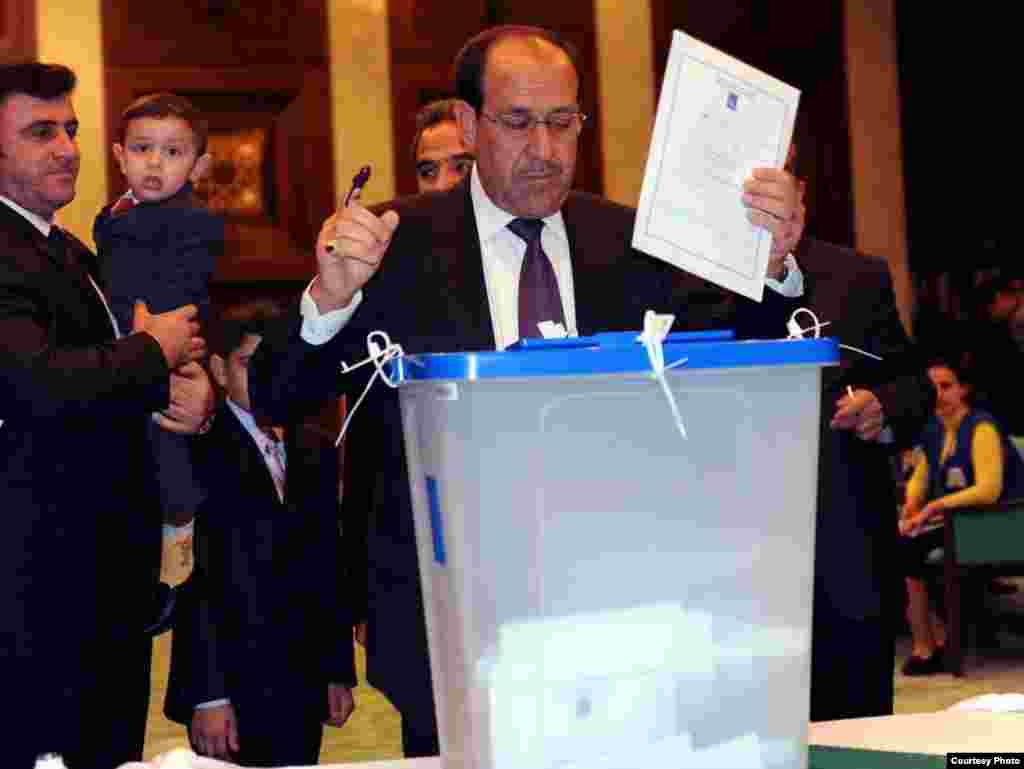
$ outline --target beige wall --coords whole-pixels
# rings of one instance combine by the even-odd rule
[[[373,167],[373,176],[365,191],[363,203],[372,203],[391,199],[395,194],[395,180],[390,81],[390,58],[386,53],[388,46],[388,0],[328,0],[330,66],[336,190],[340,196],[346,195],[357,169],[368,163]]]
[[[603,160],[602,173],[605,194],[608,198],[624,205],[636,206],[639,198],[656,108],[654,89],[651,9],[649,0],[594,0],[598,55],[598,108],[601,112]]]
[[[913,294],[908,265],[905,202],[894,8],[893,0],[845,0],[846,48],[855,237],[858,250],[886,257],[889,263],[901,316],[905,326],[909,329],[913,308]]]
[[[106,167],[106,154],[110,151],[106,144],[103,77],[103,65],[99,0],[37,0],[38,55],[40,60],[67,64],[78,74],[78,84],[74,96],[74,104],[80,121],[79,143],[82,153],[82,162],[75,200],[57,214],[60,223],[88,244],[92,244],[91,231],[94,218],[102,206],[108,202]]]

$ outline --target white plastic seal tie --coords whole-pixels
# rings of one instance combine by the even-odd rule
[[[794,311],[787,322],[786,326],[788,334],[787,339],[803,339],[809,333],[813,332],[813,339],[820,339],[820,329],[829,325],[831,321],[820,322],[814,312],[805,307],[801,307]],[[880,356],[850,345],[839,343],[839,347],[850,350],[879,361],[885,360]],[[806,328],[802,328],[797,318],[802,312],[810,316],[812,324]]]
[[[367,343],[368,357],[356,364],[350,366],[343,361],[341,365],[342,373],[348,373],[369,364],[373,365],[376,370],[369,380],[360,397],[349,411],[343,424],[339,435],[335,443],[336,447],[340,445],[346,433],[351,420],[377,378],[381,378],[389,388],[397,388],[397,385],[384,370],[384,365],[391,361],[404,356],[404,352],[400,344],[392,343],[387,333],[376,329],[367,335]]]
[[[792,313],[786,325],[788,335],[787,339],[802,339],[807,334],[813,331],[813,338],[820,338],[820,330],[831,323],[828,321],[821,323],[813,311],[805,307],[800,307]],[[797,319],[802,312],[811,317],[812,325],[806,328],[801,327]]]
[[[658,314],[651,310],[646,310],[644,318],[644,329],[638,339],[644,346],[651,364],[653,376],[659,383],[668,400],[676,425],[682,437],[687,440],[687,433],[674,395],[669,386],[665,375],[666,371],[686,363],[688,358],[683,358],[667,365],[664,361],[664,352],[663,341],[669,332],[675,319],[673,314]]]

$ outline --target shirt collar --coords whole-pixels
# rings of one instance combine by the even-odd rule
[[[269,438],[258,426],[252,414],[228,398],[225,403],[232,411],[244,428],[253,438],[256,442],[258,446],[262,451],[264,444],[271,442]]]
[[[48,238],[53,223],[41,217],[37,214],[24,208],[5,196],[0,195],[0,202],[2,202],[21,215],[31,223],[43,236]]]
[[[508,223],[517,217],[496,205],[489,197],[484,189],[480,180],[477,166],[475,163],[471,171],[470,192],[479,233],[482,241],[488,241],[507,227]],[[543,218],[546,228],[568,244],[568,236],[560,209],[548,217]]]

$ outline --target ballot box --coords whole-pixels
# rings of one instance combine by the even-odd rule
[[[804,767],[807,759],[812,571],[817,474],[821,367],[838,362],[833,340],[730,341],[725,334],[670,335],[663,343],[663,378],[655,376],[651,356],[631,333],[535,342],[515,351],[407,356],[393,364],[401,405],[444,767],[450,769],[632,769]]]

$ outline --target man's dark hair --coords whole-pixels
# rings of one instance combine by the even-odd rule
[[[274,302],[262,300],[228,306],[218,313],[210,326],[208,334],[209,349],[211,353],[226,358],[241,346],[246,336],[253,335],[263,336],[270,324],[281,316],[280,308]]]
[[[42,100],[51,100],[60,98],[70,93],[75,87],[77,80],[75,73],[69,68],[63,65],[34,62],[22,62],[13,64],[0,65],[0,106],[4,103],[8,97],[18,93]]]
[[[428,129],[445,122],[456,122],[455,107],[457,100],[453,98],[430,101],[419,109],[415,117],[416,128],[411,147],[413,161],[417,160],[418,146],[423,133]]]
[[[975,394],[976,375],[975,356],[972,350],[954,350],[934,355],[929,360],[926,368],[939,367],[944,367],[953,372],[960,384],[970,388],[970,393],[966,398],[968,405],[973,405]]]
[[[489,49],[496,43],[509,37],[530,38],[543,40],[562,50],[569,58],[578,76],[580,72],[578,55],[575,47],[555,32],[543,28],[523,25],[504,25],[488,29],[475,36],[467,42],[456,57],[454,66],[456,95],[479,112],[484,102],[483,81]]]
[[[977,318],[983,320],[988,318],[991,305],[995,302],[1000,294],[1010,293],[1014,290],[1012,277],[1004,275],[998,275],[984,280],[975,287],[971,294],[971,308]]]
[[[193,132],[197,158],[206,152],[208,135],[208,124],[201,114],[189,100],[177,94],[166,92],[157,92],[142,96],[134,101],[121,113],[120,140],[124,142],[128,126],[132,120],[148,117],[153,118],[177,117],[186,122]]]

